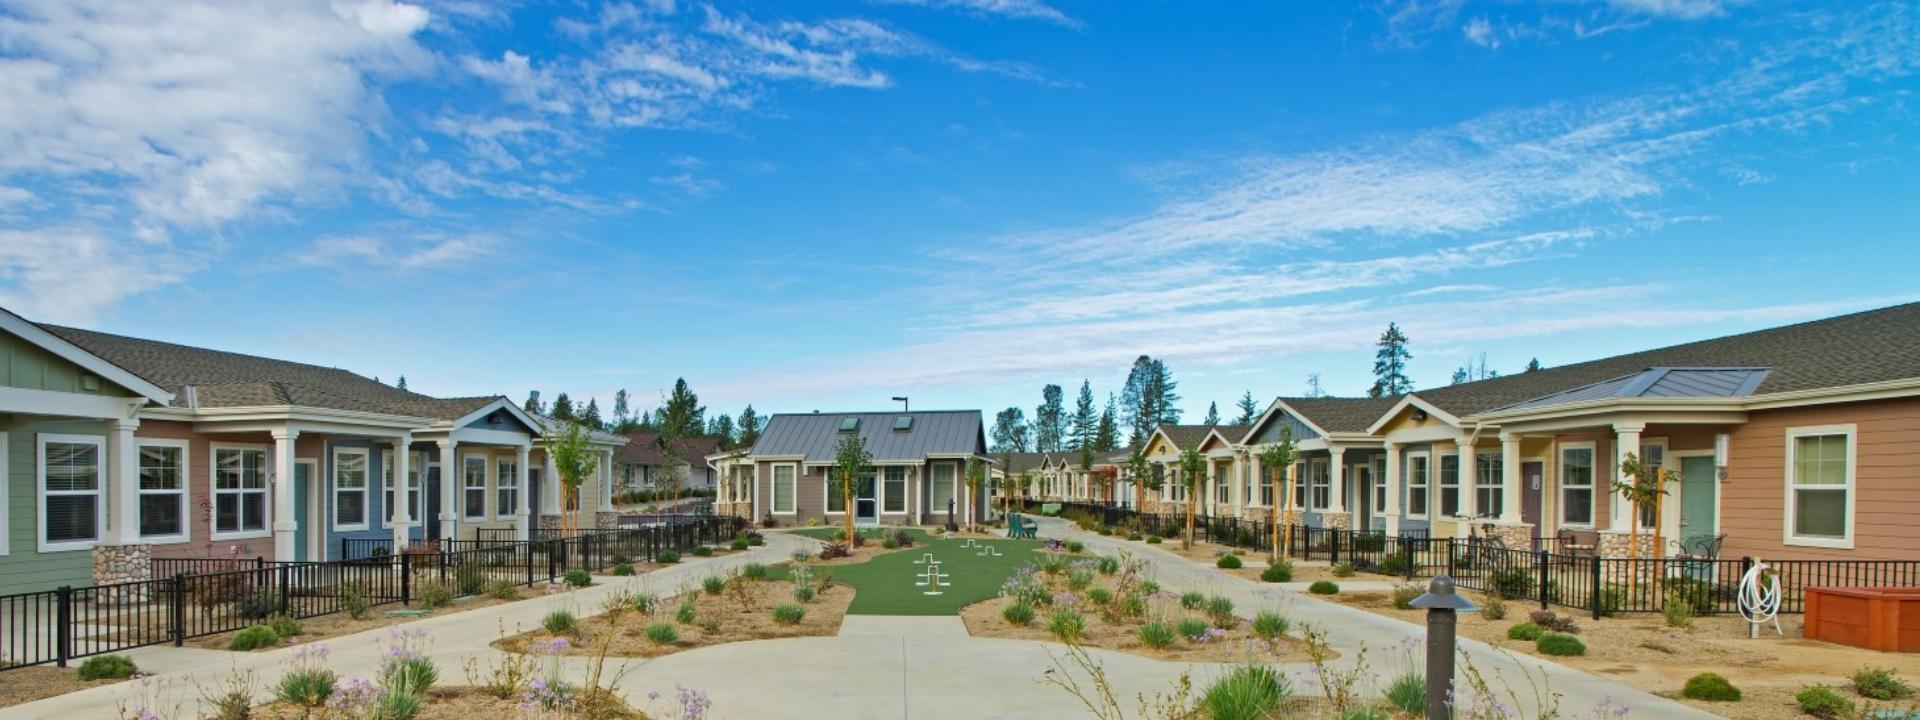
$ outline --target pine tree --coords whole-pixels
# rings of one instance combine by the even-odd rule
[[[625,433],[630,431],[631,409],[629,392],[624,388],[617,391],[614,399],[612,420],[615,432]]]
[[[991,450],[995,452],[1028,452],[1030,445],[1029,427],[1026,421],[1024,411],[1017,407],[1010,407],[997,414],[991,435],[993,446]]]
[[[1077,398],[1075,410],[1070,425],[1069,436],[1070,440],[1069,447],[1076,450],[1090,447],[1096,444],[1099,420],[1089,382],[1084,379]]]
[[[556,398],[553,405],[553,417],[560,420],[566,421],[570,421],[574,420],[574,409],[573,404],[567,393],[561,392]]]
[[[1120,442],[1120,433],[1119,424],[1116,414],[1116,402],[1114,396],[1110,393],[1096,426],[1096,436],[1095,449],[1104,452],[1110,452],[1118,449]]]
[[[705,408],[699,405],[698,398],[684,379],[677,379],[673,389],[655,420],[662,429],[671,427],[679,437],[698,436],[705,432]]]
[[[748,405],[742,412],[738,420],[738,447],[751,447],[758,441],[762,428],[762,421],[752,406]]]
[[[1176,391],[1177,385],[1164,361],[1156,359],[1152,361],[1152,381],[1150,385],[1152,401],[1156,417],[1155,426],[1166,424],[1178,424],[1182,417],[1182,412],[1178,407],[1178,403],[1181,398]]]
[[[652,410],[644,411],[643,412],[639,421],[637,424],[636,431],[641,432],[653,432],[656,428],[655,423],[653,419]]]
[[[1035,450],[1041,452],[1053,452],[1063,449],[1066,430],[1066,419],[1063,400],[1063,389],[1057,384],[1046,384],[1043,388],[1043,403],[1036,408],[1033,422]]]
[[[1531,359],[1525,369],[1525,372],[1534,372],[1542,369],[1543,367],[1537,357],[1532,359]]]
[[[1210,402],[1207,413],[1202,423],[1208,426],[1217,426],[1221,423],[1217,407],[1217,402]]]
[[[396,388],[402,390],[407,390],[408,388],[407,382],[404,373],[397,378]]]
[[[1234,425],[1250,425],[1255,421],[1260,413],[1259,408],[1249,390],[1244,392],[1243,397],[1235,404],[1240,413],[1235,421]]]
[[[1152,430],[1155,417],[1148,405],[1148,386],[1152,381],[1152,359],[1146,355],[1141,355],[1136,358],[1124,384],[1119,399],[1119,421],[1129,429],[1129,444],[1138,445]]]
[[[1308,373],[1307,382],[1306,397],[1315,398],[1325,397],[1327,395],[1322,385],[1319,372]]]
[[[720,440],[722,448],[729,448],[733,446],[736,431],[734,420],[730,415],[722,413],[711,421],[707,434]]]
[[[540,391],[536,390],[530,390],[527,400],[523,404],[523,410],[528,413],[533,414],[545,414],[545,408],[540,399]]]
[[[1376,360],[1373,371],[1376,380],[1368,392],[1369,397],[1397,397],[1411,391],[1412,384],[1406,373],[1406,362],[1413,358],[1407,347],[1410,341],[1394,323],[1390,323],[1389,327],[1381,336],[1377,342]]]
[[[600,411],[597,405],[597,399],[590,398],[589,402],[580,418],[580,422],[591,429],[603,429],[603,422]]]

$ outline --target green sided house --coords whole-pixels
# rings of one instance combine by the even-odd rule
[[[946,411],[779,414],[770,417],[763,432],[751,450],[734,462],[750,465],[752,477],[751,517],[787,526],[813,521],[836,524],[853,511],[857,525],[915,525],[929,523],[964,523],[989,517],[988,492],[972,493],[965,487],[964,476],[969,462],[988,463],[981,412],[975,410]],[[838,446],[847,437],[859,437],[872,457],[872,466],[860,478],[851,509],[829,481]]]

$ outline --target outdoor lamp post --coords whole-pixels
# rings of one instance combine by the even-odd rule
[[[1473,612],[1478,609],[1463,596],[1457,594],[1454,580],[1449,575],[1443,574],[1433,577],[1426,593],[1410,602],[1410,606],[1427,609],[1425,717],[1429,720],[1449,720],[1452,716],[1448,694],[1453,685],[1456,637],[1457,611]]]

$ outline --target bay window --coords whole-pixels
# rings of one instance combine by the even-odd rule
[[[38,473],[40,496],[40,549],[45,550],[81,549],[101,539],[104,523],[105,438],[100,436],[41,434],[38,443]]]
[[[185,489],[187,444],[183,441],[146,440],[139,443],[138,531],[141,538],[149,540],[185,539],[187,524]]]
[[[265,449],[216,446],[214,450],[214,536],[249,534],[264,534],[267,530],[267,453]]]

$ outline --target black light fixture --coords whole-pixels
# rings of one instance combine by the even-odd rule
[[[1423,409],[1415,408],[1410,415],[1415,422],[1424,422],[1428,417],[1428,413]]]
[[[903,411],[910,411],[909,398],[905,396],[895,396],[890,399],[893,401],[901,402],[903,405]]]

